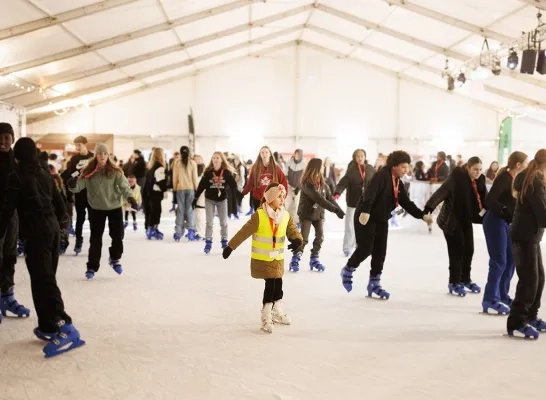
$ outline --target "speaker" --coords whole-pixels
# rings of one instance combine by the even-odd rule
[[[537,72],[542,75],[546,74],[546,54],[544,50],[541,50],[538,55],[538,59],[536,69]]]
[[[537,51],[532,49],[526,49],[528,50],[523,50],[522,55],[521,64],[521,68],[520,72],[526,74],[534,74],[536,62],[537,60]]]

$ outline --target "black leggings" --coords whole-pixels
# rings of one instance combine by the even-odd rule
[[[263,304],[270,303],[283,299],[283,289],[282,291],[283,282],[282,278],[270,278],[265,280],[265,286],[263,298]]]
[[[135,223],[136,221],[136,211],[131,211],[132,218]],[[129,211],[125,211],[125,221],[128,221]]]

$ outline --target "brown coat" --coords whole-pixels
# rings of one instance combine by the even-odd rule
[[[251,275],[253,278],[260,279],[281,278],[284,274],[284,259],[282,260],[266,261],[251,259]],[[257,212],[252,215],[250,219],[235,235],[228,243],[229,247],[234,250],[257,231],[259,226],[259,217]],[[298,229],[291,216],[287,227],[286,235],[288,239],[285,243],[285,250],[288,245],[288,240],[300,239],[303,240],[301,234]]]

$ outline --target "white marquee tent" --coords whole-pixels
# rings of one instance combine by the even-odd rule
[[[452,69],[468,67],[481,51],[485,37],[491,49],[516,41],[521,34],[537,28],[537,7],[545,1],[523,0],[442,1],[436,0],[113,0],[13,0],[0,2],[0,76],[0,101],[26,107],[29,134],[66,133],[114,133],[116,152],[128,152],[134,147],[162,144],[167,148],[177,147],[188,139],[187,115],[191,107],[195,115],[198,151],[207,152],[217,148],[252,152],[264,142],[288,152],[297,144],[314,153],[344,156],[358,142],[380,152],[400,147],[419,153],[434,153],[438,148],[492,157],[500,124],[505,115],[519,114],[514,145],[532,152],[541,142],[537,137],[546,122],[544,95],[546,80],[541,74],[527,75],[506,68],[506,60],[502,60],[502,74],[473,81],[449,94],[443,71],[448,59]]]

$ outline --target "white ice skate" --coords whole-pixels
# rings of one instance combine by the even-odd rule
[[[272,311],[272,317],[273,323],[276,323],[286,325],[290,325],[291,321],[287,314],[283,312],[283,311],[281,307],[281,300],[274,302],[273,308]]]
[[[261,330],[265,332],[272,333],[273,331],[272,311],[273,303],[266,303],[265,305],[264,303],[261,313],[261,320],[262,324],[261,326]]]

